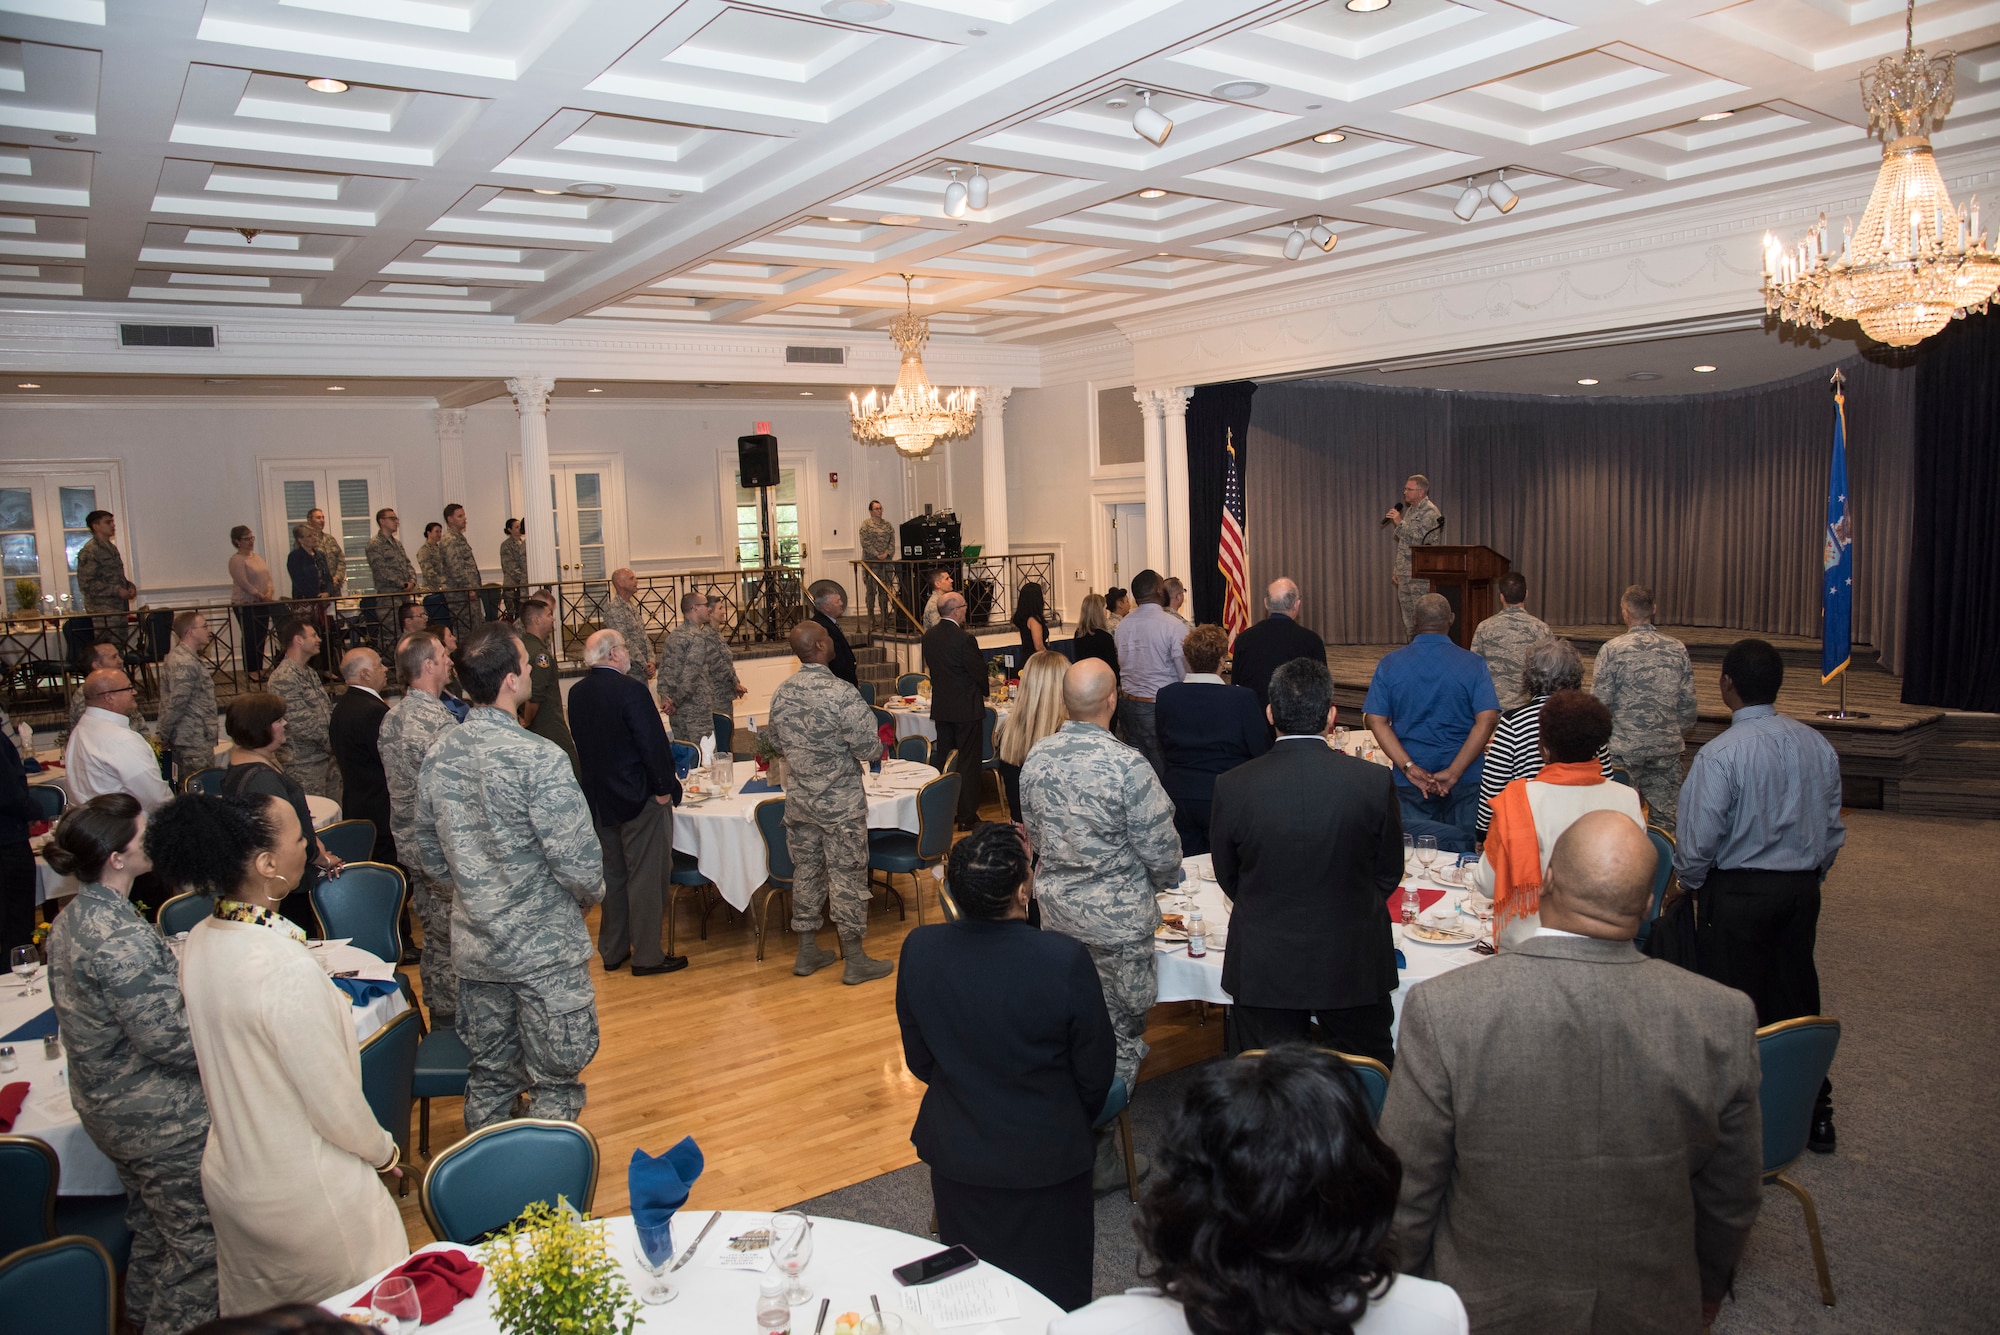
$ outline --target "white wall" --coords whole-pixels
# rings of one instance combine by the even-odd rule
[[[1015,551],[1055,548],[1061,567],[1057,591],[1059,604],[1072,619],[1086,592],[1105,588],[1101,573],[1109,568],[1109,556],[1096,553],[1093,532],[1095,494],[1106,487],[1091,477],[1091,414],[1094,392],[1089,382],[1074,382],[1051,387],[1014,390],[1005,417],[1011,543]],[[1074,578],[1080,568],[1084,578]]]

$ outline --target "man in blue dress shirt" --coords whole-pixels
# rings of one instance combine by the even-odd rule
[[[1377,665],[1362,707],[1367,725],[1396,768],[1395,785],[1405,834],[1436,836],[1440,850],[1471,851],[1475,846],[1475,826],[1483,752],[1499,721],[1498,700],[1484,659],[1452,643],[1448,635],[1454,616],[1443,595],[1429,593],[1418,599],[1412,613],[1412,644],[1387,654]]]

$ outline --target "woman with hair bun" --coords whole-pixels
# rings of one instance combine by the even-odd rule
[[[70,1100],[92,1142],[111,1160],[129,1197],[126,1219],[134,1235],[125,1281],[127,1313],[149,1331],[175,1335],[213,1318],[217,1312],[216,1244],[201,1185],[201,1165],[210,1122],[173,955],[160,934],[128,901],[134,881],[152,867],[144,846],[148,820],[136,798],[113,792],[72,807],[63,815],[43,853],[51,869],[83,884],[57,918],[47,939],[50,991],[67,1057]]]
[[[1015,826],[988,822],[958,842],[947,861],[948,890],[960,910],[960,921],[915,929],[904,941],[896,1004],[908,1069],[928,1086],[910,1139],[929,1166],[941,1242],[965,1245],[982,1259],[1010,1272],[1068,1311],[1090,1301],[1093,1267],[1093,1125],[1113,1084],[1115,1044],[1096,969],[1086,948],[1072,937],[1035,930],[1026,922],[1032,875],[1027,845]]]
[[[363,1094],[351,1005],[307,951],[304,933],[278,910],[307,866],[307,838],[294,807],[282,797],[213,797],[191,793],[155,814],[146,843],[155,869],[172,884],[208,886],[218,897],[215,914],[194,926],[183,953],[182,976],[191,1031],[213,1122],[200,1174],[216,1232],[220,1312],[228,1317],[283,1303],[319,1301],[401,1261],[409,1252],[401,1217],[376,1174],[400,1174],[397,1142],[377,1122]]]

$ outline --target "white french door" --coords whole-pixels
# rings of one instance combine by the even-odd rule
[[[67,595],[70,608],[82,608],[81,590],[75,578],[76,553],[92,536],[84,521],[90,512],[103,508],[116,514],[120,527],[116,541],[126,560],[127,576],[136,582],[131,535],[123,509],[118,467],[113,461],[72,463],[0,463],[0,575],[4,575],[4,609],[10,613],[38,609],[48,614],[68,610],[59,601]]]
[[[325,510],[328,527],[342,542],[348,594],[375,593],[365,550],[374,533],[373,515],[377,509],[393,505],[390,462],[385,459],[346,461],[330,467],[271,460],[260,461],[264,523],[260,544],[281,594],[289,591],[289,581],[282,573],[293,544],[291,530],[315,509]]]
[[[539,514],[527,514],[528,522],[548,524],[555,540],[558,581],[603,581],[628,561],[622,455],[553,455],[544,508]],[[510,456],[510,507],[515,514],[525,514],[519,454]]]

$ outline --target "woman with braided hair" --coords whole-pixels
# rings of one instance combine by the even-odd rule
[[[959,908],[958,921],[916,929],[905,940],[897,983],[897,1011],[908,1068],[928,1086],[910,1138],[929,1167],[941,1242],[964,1245],[1071,1311],[1091,1300],[1094,1242],[1092,1171],[1095,1149],[1092,1127],[1112,1087],[1115,1043],[1096,971],[1085,946],[1069,936],[1038,931],[1027,922],[1032,873],[1027,845],[1016,826],[982,823],[953,848],[947,865],[948,892]]]

